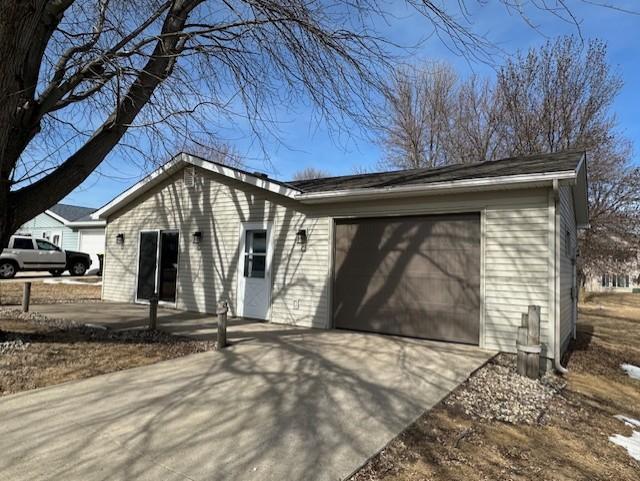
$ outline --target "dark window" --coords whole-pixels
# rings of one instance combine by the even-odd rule
[[[158,232],[142,232],[140,235],[139,256],[138,265],[137,298],[148,300],[154,294],[156,287],[157,247],[158,249]]]
[[[176,292],[178,265],[179,237],[178,232],[161,232],[160,247],[160,258],[159,301],[175,302],[176,298]]]
[[[15,249],[32,250],[34,249],[33,245],[33,241],[31,239],[19,238],[15,238],[13,244],[13,248]]]
[[[60,249],[55,245],[45,240],[40,239],[36,239],[36,242],[39,250],[56,251]]]
[[[245,238],[244,277],[259,278],[264,278],[266,271],[266,259],[267,241],[266,230],[247,230]]]

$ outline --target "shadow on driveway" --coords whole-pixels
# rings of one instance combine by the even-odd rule
[[[12,396],[0,399],[0,421],[4,429],[0,441],[0,477],[13,480],[46,478],[89,481],[119,479],[180,480],[337,480],[348,476],[425,410],[433,406],[494,354],[473,347],[342,331],[301,329],[273,324],[239,321],[230,327],[231,347],[221,352],[209,352]],[[182,313],[163,312],[163,324],[179,323]],[[135,322],[134,317],[121,319],[122,323]],[[191,321],[208,322],[208,315]]]

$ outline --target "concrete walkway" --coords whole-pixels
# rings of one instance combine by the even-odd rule
[[[237,323],[229,333],[234,345],[222,352],[210,352],[7,397],[0,398],[0,480],[58,479],[91,481],[106,480],[272,480],[336,481],[348,476],[425,410],[433,406],[493,354],[479,349],[448,344],[330,330],[320,331],[257,323]],[[77,312],[91,304],[67,306],[70,312]]]
[[[103,325],[113,329],[135,329],[146,328],[148,324],[149,306],[142,304],[119,303],[111,302],[96,302],[92,303],[64,304],[44,304],[31,306],[31,311],[40,313],[53,318],[62,318],[76,322]],[[162,330],[178,335],[199,339],[210,339],[216,336],[217,329],[217,319],[215,315],[183,311],[166,308],[159,305],[157,327]],[[271,324],[236,319],[229,321],[232,326],[247,326],[246,330],[254,326],[268,326],[279,326]]]

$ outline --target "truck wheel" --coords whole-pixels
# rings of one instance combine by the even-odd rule
[[[79,260],[75,260],[77,261],[72,261],[71,267],[69,270],[71,275],[74,276],[82,276],[87,272],[88,268],[87,264],[83,261]]]
[[[0,261],[0,279],[8,279],[13,278],[16,274],[18,270],[17,264],[12,261],[7,260],[3,261]]]
[[[49,271],[52,276],[55,277],[60,277],[64,271],[61,269],[55,269]]]

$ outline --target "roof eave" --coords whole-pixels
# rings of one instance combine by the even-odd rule
[[[549,173],[527,174],[469,179],[405,186],[377,188],[363,188],[301,194],[294,197],[299,201],[306,204],[315,204],[386,198],[444,194],[486,190],[509,189],[532,187],[544,187],[554,180],[573,180],[576,176],[576,171],[571,170]]]
[[[586,154],[584,154],[576,169],[575,182],[573,186],[573,190],[574,208],[577,226],[584,229],[589,227],[588,185],[587,168]]]
[[[91,215],[92,219],[106,219],[109,215],[125,206],[135,198],[151,189],[161,181],[188,163],[214,173],[284,196],[294,198],[300,191],[258,176],[197,157],[184,153],[180,153],[168,162],[106,204]]]
[[[69,220],[57,214],[51,210],[47,209],[46,211],[45,209],[45,214],[46,214],[58,221],[64,224],[65,226],[69,224],[70,222]]]
[[[106,225],[106,221],[101,219],[100,220],[96,220],[78,221],[70,222],[66,225],[69,227],[102,227]]]

